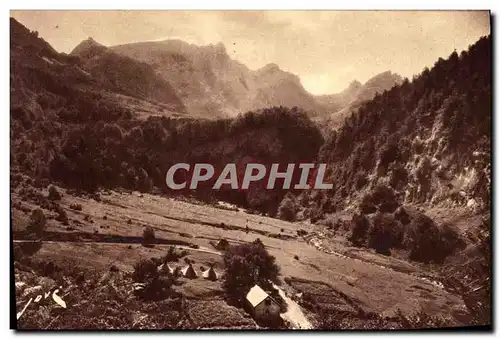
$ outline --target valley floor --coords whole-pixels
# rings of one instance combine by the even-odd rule
[[[467,310],[461,297],[444,289],[435,276],[420,265],[394,257],[380,255],[368,250],[351,247],[342,237],[327,240],[317,225],[305,223],[291,223],[280,220],[233,210],[200,204],[194,204],[154,195],[111,191],[101,193],[99,201],[92,199],[63,194],[60,204],[68,214],[69,227],[53,219],[55,212],[43,211],[49,217],[42,247],[33,257],[40,261],[51,262],[59,266],[76,266],[107,273],[113,265],[126,275],[140,259],[164,256],[171,244],[186,250],[198,273],[201,268],[214,264],[217,273],[223,273],[224,269],[221,253],[213,247],[214,242],[224,237],[232,244],[251,242],[259,238],[276,260],[281,269],[282,283],[280,291],[289,301],[288,320],[296,328],[314,327],[317,318],[294,302],[305,292],[311,293],[322,306],[344,310],[353,314],[368,314],[372,312],[387,317],[393,317],[399,311],[408,314],[422,309],[430,315],[451,318],[456,325],[466,325]],[[215,322],[193,316],[191,320],[193,328],[238,328],[257,327],[244,312],[224,303],[220,280],[212,282],[199,277],[176,287],[195,307],[204,308],[204,304],[216,303],[218,309],[229,309],[241,315],[241,325],[225,323],[223,318]],[[13,191],[12,226],[14,244],[28,240],[25,230],[31,210],[40,207]],[[148,226],[154,229],[159,244],[149,248],[140,245],[143,229]],[[81,212],[70,208],[71,204],[81,204]],[[21,279],[23,273],[16,266],[16,279]],[[18,312],[28,300],[18,300]],[[305,230],[308,235],[298,236],[298,230]],[[70,304],[64,312],[72,312]]]

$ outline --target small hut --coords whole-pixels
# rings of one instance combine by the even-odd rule
[[[257,285],[254,285],[246,295],[246,300],[254,318],[257,320],[268,321],[279,318],[281,309],[278,303],[261,288]]]

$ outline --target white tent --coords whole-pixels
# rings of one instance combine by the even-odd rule
[[[165,273],[173,275],[174,274],[174,270],[170,265],[169,267],[168,263],[164,263],[158,267],[158,271],[161,273]]]
[[[204,271],[202,275],[206,279],[214,281],[219,279],[219,274],[212,268],[214,267],[210,267],[210,268]]]
[[[198,277],[198,272],[197,274],[195,270],[192,265],[193,264],[188,264],[188,265],[184,267],[181,271],[182,275],[187,278],[193,279]]]

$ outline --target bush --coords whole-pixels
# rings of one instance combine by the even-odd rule
[[[411,222],[411,218],[410,216],[404,208],[405,207],[400,206],[394,213],[394,215],[395,219],[399,221],[403,225],[407,225]]]
[[[160,277],[156,263],[151,260],[142,260],[134,266],[133,279],[135,281],[144,284],[143,288],[135,292],[142,298],[148,300],[157,300],[162,299],[169,295],[171,291],[171,287],[174,282],[173,277]]]
[[[466,245],[465,242],[451,225],[445,222],[440,229],[440,247],[443,257],[443,258],[451,254],[458,249],[464,249]]]
[[[69,207],[74,210],[78,211],[82,211],[82,205],[80,204],[70,204],[70,206]]]
[[[397,200],[396,195],[393,189],[387,186],[379,184],[369,193],[365,194],[360,202],[359,207],[361,213],[365,214],[369,214],[373,213],[377,211],[385,213],[391,213],[395,211],[399,205]]]
[[[378,210],[372,201],[372,199],[371,194],[367,193],[369,194],[364,195],[359,205],[359,209],[362,214],[371,214],[376,212]]]
[[[159,277],[159,273],[156,265],[152,260],[146,259],[140,261],[134,265],[134,271],[132,277],[135,282],[148,282]]]
[[[151,227],[146,227],[143,231],[143,235],[142,244],[145,245],[150,245],[154,244],[156,239],[154,229]]]
[[[43,233],[45,229],[46,225],[46,218],[42,210],[38,208],[34,210],[33,210],[32,214],[31,214],[29,222],[27,226],[27,230],[32,233],[39,235]]]
[[[365,246],[367,232],[370,228],[370,224],[368,220],[365,215],[354,214],[352,218],[351,223],[351,234],[348,240],[352,242],[356,246]]]
[[[387,186],[383,185],[377,185],[371,194],[372,200],[376,207],[377,206],[378,211],[385,213],[391,213],[395,211],[399,205],[394,190]]]
[[[56,210],[58,214],[55,219],[56,220],[60,222],[64,225],[69,225],[69,220],[66,212],[62,207],[58,206],[57,205]]]
[[[49,189],[48,199],[53,200],[51,201],[61,200],[61,195],[58,191],[54,186],[50,186]]]
[[[368,246],[375,249],[377,253],[390,255],[390,248],[397,247],[401,245],[403,232],[402,234],[402,226],[391,214],[383,213],[377,213],[373,219],[368,234]]]
[[[278,218],[282,219],[283,220],[292,222],[295,221],[297,212],[298,211],[297,204],[293,195],[289,194],[287,194],[283,199],[280,204],[278,208]]]
[[[226,269],[223,279],[223,286],[227,296],[230,300],[242,303],[250,288],[258,283],[263,289],[272,288],[271,282],[279,283],[279,268],[275,261],[275,258],[269,254],[260,240],[257,240],[250,244],[244,244],[236,246],[232,246],[224,255],[224,262]]]
[[[317,207],[313,207],[315,208],[310,209],[308,214],[310,218],[311,223],[317,223],[319,220],[324,219],[325,215],[323,211],[319,208]]]
[[[180,253],[177,253],[176,249],[175,251],[175,246],[170,246],[168,249],[167,253],[166,255],[162,257],[162,262],[166,263],[168,262],[175,261],[179,261],[179,258],[181,258],[189,254],[187,253],[189,252],[185,251],[185,250]]]
[[[409,251],[409,258],[412,260],[419,261],[427,263],[433,261],[441,261],[440,244],[440,234],[439,229],[432,219],[424,214],[418,213],[409,225],[406,231],[404,241],[406,247]]]

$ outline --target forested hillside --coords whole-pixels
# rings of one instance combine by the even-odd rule
[[[362,105],[357,112],[352,114],[338,131],[332,132],[319,152],[318,162],[327,162],[331,171],[329,175],[335,187],[318,199],[318,206],[326,211],[347,207],[356,203],[376,186],[383,185],[394,190],[399,201],[408,203],[455,204],[467,204],[471,207],[487,207],[489,203],[492,101],[491,96],[491,60],[491,37],[483,37],[466,51],[459,54],[455,51],[445,60],[440,58],[431,70],[426,69],[411,81],[406,80],[401,84],[382,94],[377,94],[374,99]]]

